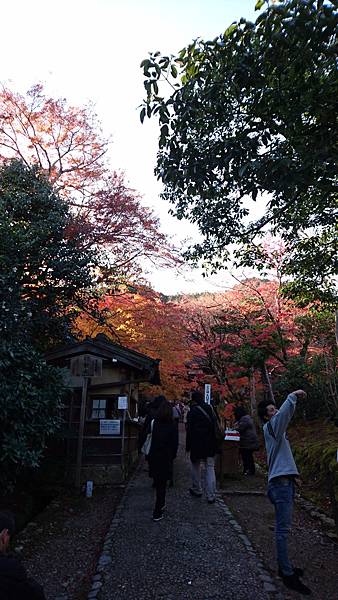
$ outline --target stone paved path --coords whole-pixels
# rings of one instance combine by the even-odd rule
[[[208,505],[205,498],[192,498],[188,492],[190,481],[189,463],[181,445],[179,455],[175,462],[175,487],[168,490],[165,517],[161,522],[152,522],[153,492],[145,464],[142,464],[129,486],[122,505],[115,515],[98,568],[99,575],[94,578],[93,589],[88,598],[110,600],[224,600],[236,598],[236,600],[267,600],[275,595],[269,596],[269,580],[265,580],[254,553],[246,544],[240,532],[235,529],[221,500],[214,505]]]

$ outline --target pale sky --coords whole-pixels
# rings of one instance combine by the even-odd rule
[[[151,207],[160,217],[163,230],[178,241],[197,234],[189,223],[183,223],[167,215],[168,205],[158,198],[161,188],[153,173],[156,160],[158,129],[156,121],[145,121],[144,126],[140,124],[138,107],[144,97],[142,72],[139,65],[151,50],[174,54],[197,37],[213,39],[235,20],[243,16],[254,21],[258,13],[254,11],[255,0],[57,0],[6,0],[1,6],[0,52],[1,58],[0,82],[9,83],[16,91],[25,92],[33,83],[44,82],[48,94],[58,97],[65,97],[70,104],[83,105],[90,101],[94,103],[105,136],[111,135],[113,140],[110,155],[111,167],[115,170],[123,170],[128,184],[142,196],[144,204]],[[197,272],[183,278],[157,271],[150,279],[154,288],[164,293],[195,292],[208,289],[212,292],[230,281],[223,275],[205,281]]]

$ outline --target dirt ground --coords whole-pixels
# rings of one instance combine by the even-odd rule
[[[102,549],[103,541],[115,510],[125,486],[120,486],[113,488],[102,488],[96,487],[92,498],[81,497],[65,493],[56,500],[52,501],[14,540],[14,549],[22,556],[27,572],[43,585],[47,600],[54,600],[58,598],[70,598],[74,600],[82,600],[86,598],[90,587],[91,578],[95,571],[97,559]]]
[[[226,478],[222,491],[222,497],[245,532],[265,566],[278,581],[285,595],[285,599],[299,599],[300,595],[285,588],[277,575],[276,558],[274,538],[274,510],[265,493],[266,487],[266,477],[260,474],[253,477],[240,477],[236,479]],[[303,581],[312,591],[312,598],[316,600],[338,600],[338,544],[330,539],[327,535],[330,529],[325,530],[320,522],[314,519],[299,506],[296,501],[292,530],[289,541],[290,557],[294,565],[304,568],[305,572]]]

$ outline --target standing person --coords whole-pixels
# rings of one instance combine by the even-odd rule
[[[42,587],[33,579],[28,578],[25,570],[20,560],[17,558],[8,554],[11,536],[14,534],[15,526],[15,521],[12,513],[0,512],[0,596],[1,600],[46,600]]]
[[[297,400],[302,397],[306,398],[306,393],[302,390],[297,390],[289,394],[279,410],[271,401],[260,402],[258,406],[258,414],[264,424],[263,429],[267,454],[268,466],[268,496],[275,509],[275,524],[277,557],[279,569],[279,574],[287,587],[305,595],[310,595],[312,591],[299,580],[303,574],[303,570],[292,566],[289,559],[287,541],[288,532],[291,527],[295,488],[295,479],[299,474],[286,433],[287,428],[295,411]]]
[[[191,396],[191,407],[187,419],[186,451],[190,453],[192,480],[192,486],[189,490],[191,495],[197,497],[202,497],[201,474],[201,462],[203,462],[206,470],[206,492],[208,503],[211,504],[215,503],[216,486],[215,467],[215,456],[217,449],[217,444],[215,432],[215,421],[216,417],[211,406],[207,404],[203,401],[203,394],[198,391],[194,391]]]
[[[186,430],[187,428],[187,419],[189,411],[190,410],[188,405],[186,404],[184,404],[183,407],[183,423],[185,427]]]
[[[246,409],[242,406],[237,406],[234,410],[234,415],[236,420],[234,427],[240,432],[240,452],[243,464],[243,475],[255,475],[255,465],[253,456],[253,452],[259,448],[259,442],[254,422],[251,416],[248,414]]]
[[[166,400],[163,400],[154,418],[151,447],[148,457],[151,475],[154,480],[154,485],[156,492],[156,500],[153,515],[153,520],[158,521],[162,519],[165,506],[166,489],[167,481],[172,479],[173,460],[177,452],[177,429],[174,423],[172,407]]]

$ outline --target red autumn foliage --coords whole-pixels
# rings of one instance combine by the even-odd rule
[[[100,266],[106,265],[115,279],[123,276],[132,277],[139,276],[144,266],[144,261],[173,266],[179,262],[178,254],[161,231],[159,221],[150,209],[142,206],[140,197],[126,186],[123,175],[110,169],[106,159],[109,141],[103,136],[97,117],[92,106],[80,107],[69,106],[64,99],[55,99],[45,96],[42,85],[36,85],[29,90],[25,96],[4,87],[0,93],[0,159],[18,158],[28,165],[37,164],[47,176],[61,196],[71,204],[77,222],[68,232],[69,236],[83,236],[87,245],[96,248]],[[102,276],[107,277],[108,270],[102,269]]]

